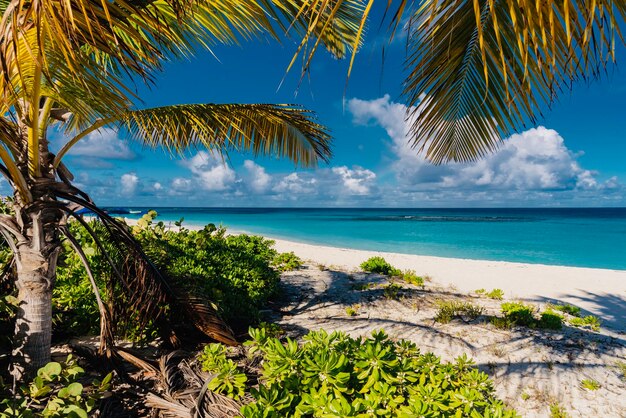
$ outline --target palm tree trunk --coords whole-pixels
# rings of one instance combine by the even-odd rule
[[[26,376],[31,375],[50,360],[52,312],[52,291],[60,245],[56,240],[46,243],[44,234],[40,236],[33,236],[30,243],[22,243],[18,248],[16,260],[16,283],[20,305],[17,315],[14,342],[12,375],[21,381]]]

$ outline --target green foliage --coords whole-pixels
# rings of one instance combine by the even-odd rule
[[[589,328],[595,331],[599,331],[601,325],[601,321],[598,317],[591,315],[579,318],[575,317],[569,320],[570,325],[576,327]]]
[[[281,253],[276,256],[272,262],[272,266],[281,272],[288,271],[296,270],[302,267],[303,262],[293,251],[288,253]]]
[[[558,304],[556,305],[552,305],[551,308],[555,310],[563,312],[576,317],[580,317],[581,315],[581,310],[579,307],[569,304]]]
[[[405,282],[418,286],[424,286],[424,278],[416,274],[415,271],[411,270],[404,270],[406,271],[402,272],[401,277]]]
[[[451,300],[447,301],[441,300],[437,302],[438,309],[434,320],[441,323],[448,323],[454,319],[459,318],[465,321],[472,321],[479,317],[483,312],[483,308],[468,302]]]
[[[4,391],[8,388],[0,387],[0,393],[5,399],[0,402],[0,418],[22,417],[27,418],[34,417],[57,418],[63,417],[86,418],[94,413],[101,398],[106,394],[110,387],[112,375],[108,374],[101,382],[95,380],[90,387],[86,388],[78,381],[85,372],[82,368],[78,366],[70,355],[63,364],[56,362],[52,362],[39,369],[35,378],[19,387],[17,394],[13,396]]]
[[[479,295],[483,295],[489,298],[497,300],[502,300],[504,296],[504,293],[502,289],[496,288],[489,292],[488,292],[483,288],[475,290],[477,291],[474,292]]]
[[[494,326],[499,329],[507,330],[512,328],[515,324],[515,322],[509,318],[505,317],[491,317],[489,321]]]
[[[390,283],[383,288],[383,293],[384,297],[388,299],[397,300],[400,298],[401,292],[403,290],[402,286],[399,285],[395,283]]]
[[[382,331],[374,332],[370,338],[353,338],[339,332],[328,333],[322,330],[308,333],[301,345],[290,339],[283,342],[272,337],[254,343],[261,360],[262,369],[258,389],[250,389],[254,401],[241,409],[242,416],[251,418],[296,416],[301,417],[404,417],[429,416],[516,417],[516,412],[505,408],[495,396],[493,386],[487,375],[472,366],[473,362],[463,355],[452,363],[443,363],[433,353],[421,354],[415,344],[405,340],[393,341]],[[256,330],[250,330],[250,335],[260,335]]]
[[[600,383],[595,380],[591,379],[583,379],[581,382],[581,387],[584,389],[591,391],[595,391],[601,388],[601,387]]]
[[[200,359],[203,370],[214,375],[208,385],[208,389],[225,395],[238,400],[245,392],[247,378],[245,374],[239,372],[236,363],[232,360],[226,358],[226,348],[221,344],[208,344],[200,355]]]
[[[503,313],[505,318],[510,321],[517,325],[524,326],[535,326],[535,320],[533,315],[535,310],[532,306],[525,304],[521,302],[506,302],[501,305],[501,309]]]
[[[167,230],[162,222],[155,223],[156,211],[149,211],[138,225],[131,229],[151,260],[175,282],[195,296],[215,303],[221,310],[222,318],[233,326],[241,329],[258,322],[259,310],[278,289],[279,274],[273,266],[278,254],[272,247],[273,242],[260,237],[247,235],[227,236],[224,229],[209,223],[202,231],[192,231],[182,228],[178,230]],[[92,288],[80,259],[67,245],[60,257],[53,299],[55,333],[62,335],[80,335],[97,334],[99,330],[99,314]],[[104,289],[105,278],[113,273],[91,237],[78,223],[72,222],[69,227],[83,248],[91,266],[100,290]],[[136,342],[146,342],[154,339],[157,334],[150,328],[140,331],[131,322],[117,327],[123,337]],[[106,234],[101,225],[94,221],[89,224],[101,238],[106,249],[110,244],[106,240]],[[287,261],[293,263],[294,259],[287,255]]]
[[[537,323],[538,328],[547,329],[557,330],[562,328],[563,322],[563,316],[551,310],[546,311],[541,313],[540,319]]]
[[[379,256],[375,256],[370,258],[362,263],[360,266],[362,270],[367,272],[376,273],[393,276],[401,274],[399,270],[390,265],[384,258]]]
[[[354,304],[350,306],[345,308],[345,311],[348,316],[352,317],[358,315],[358,312],[360,308],[360,305],[358,304]]]
[[[570,416],[562,406],[556,402],[554,402],[549,406],[550,412],[550,418],[569,418]]]

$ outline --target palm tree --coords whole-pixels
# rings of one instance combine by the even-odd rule
[[[72,184],[72,175],[62,160],[69,150],[89,133],[106,126],[117,126],[136,142],[176,152],[202,146],[219,153],[234,150],[286,157],[305,167],[330,158],[330,139],[325,127],[315,122],[313,113],[296,105],[268,104],[193,104],[139,109],[132,82],[151,83],[165,60],[193,54],[194,50],[220,43],[229,44],[264,34],[279,39],[284,31],[294,32],[302,39],[297,53],[309,58],[321,44],[340,59],[353,49],[363,9],[359,1],[322,3],[305,1],[157,0],[36,0],[30,1],[0,0],[2,19],[0,23],[0,169],[14,190],[13,214],[0,214],[0,232],[13,252],[12,266],[20,304],[16,322],[13,356],[13,373],[18,379],[49,361],[51,338],[51,298],[57,262],[64,238],[80,256],[97,293],[97,286],[83,252],[67,226],[68,218],[76,218],[94,237],[95,242],[111,264],[113,276],[124,291],[126,310],[139,316],[143,324],[150,319],[159,323],[169,339],[176,338],[165,322],[165,304],[178,306],[201,329],[218,340],[233,343],[233,336],[207,303],[184,296],[151,264],[126,227],[102,212],[86,194]],[[115,264],[91,226],[75,214],[77,204],[97,212],[107,237],[125,257],[123,265]],[[113,338],[112,313],[97,295],[102,321],[101,350],[110,347]],[[70,140],[55,156],[49,149],[47,135],[52,127],[63,130]]]
[[[570,88],[575,80],[598,77],[615,59],[616,42],[624,42],[622,31],[626,17],[626,0],[410,0],[382,1],[389,17],[389,34],[392,39],[398,30],[406,30],[406,55],[403,95],[408,108],[407,119],[411,122],[410,141],[417,152],[422,152],[434,163],[471,161],[495,150],[503,139],[528,124],[535,124],[545,106],[549,107],[563,90]],[[363,20],[369,15],[375,0],[368,0]]]

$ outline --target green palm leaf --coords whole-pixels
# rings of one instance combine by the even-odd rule
[[[163,147],[172,152],[180,152],[190,148],[202,146],[217,152],[233,150],[245,152],[251,152],[255,155],[270,155],[289,158],[297,164],[304,166],[314,166],[319,160],[328,161],[331,155],[330,139],[325,127],[314,122],[314,113],[295,105],[255,104],[192,104],[161,107],[127,112],[120,116],[120,126],[129,133],[130,138],[153,147]]]
[[[408,43],[410,51],[406,64],[409,74],[406,80],[404,92],[408,100],[413,145],[435,162],[472,160],[496,149],[502,138],[523,127],[526,122],[534,123],[543,105],[551,104],[560,90],[575,78],[597,75],[614,57],[614,41],[620,35],[619,26],[626,14],[626,2],[597,0],[584,1],[476,0],[426,0],[412,18]]]

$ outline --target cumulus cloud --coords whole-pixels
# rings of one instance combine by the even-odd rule
[[[204,151],[200,151],[190,159],[182,161],[182,165],[189,169],[194,175],[194,179],[203,190],[208,191],[223,191],[232,187],[236,180],[236,173],[229,165],[218,156]]]
[[[332,173],[336,174],[342,182],[347,192],[358,195],[366,195],[370,194],[371,189],[373,186],[376,178],[376,174],[370,170],[357,166],[350,169],[346,166],[341,166],[332,168]]]
[[[121,190],[122,194],[127,195],[131,195],[135,193],[137,189],[139,182],[139,178],[136,174],[131,172],[132,173],[127,173],[122,175],[120,179],[121,185]]]
[[[512,198],[523,196],[527,192],[535,193],[534,197],[553,197],[555,192],[592,191],[603,191],[619,187],[619,182],[614,177],[602,183],[597,172],[583,168],[577,159],[580,155],[568,149],[563,138],[554,130],[541,126],[513,135],[505,141],[498,151],[476,162],[451,164],[436,166],[429,163],[410,146],[408,134],[410,122],[406,120],[406,106],[391,101],[389,95],[373,100],[352,99],[347,103],[355,124],[373,124],[381,126],[391,139],[390,150],[394,157],[390,167],[395,176],[399,189],[406,192],[434,191],[443,201],[442,190],[451,198],[487,199],[487,192],[507,193]]]
[[[126,142],[120,139],[116,130],[108,128],[103,128],[89,134],[70,149],[68,155],[85,157],[98,160],[102,159],[123,160],[133,160],[137,158],[137,154],[131,150]]]
[[[248,174],[247,178],[247,182],[252,190],[257,193],[262,193],[266,192],[269,188],[272,181],[272,177],[266,172],[265,168],[261,166],[250,160],[244,160],[244,167]]]

